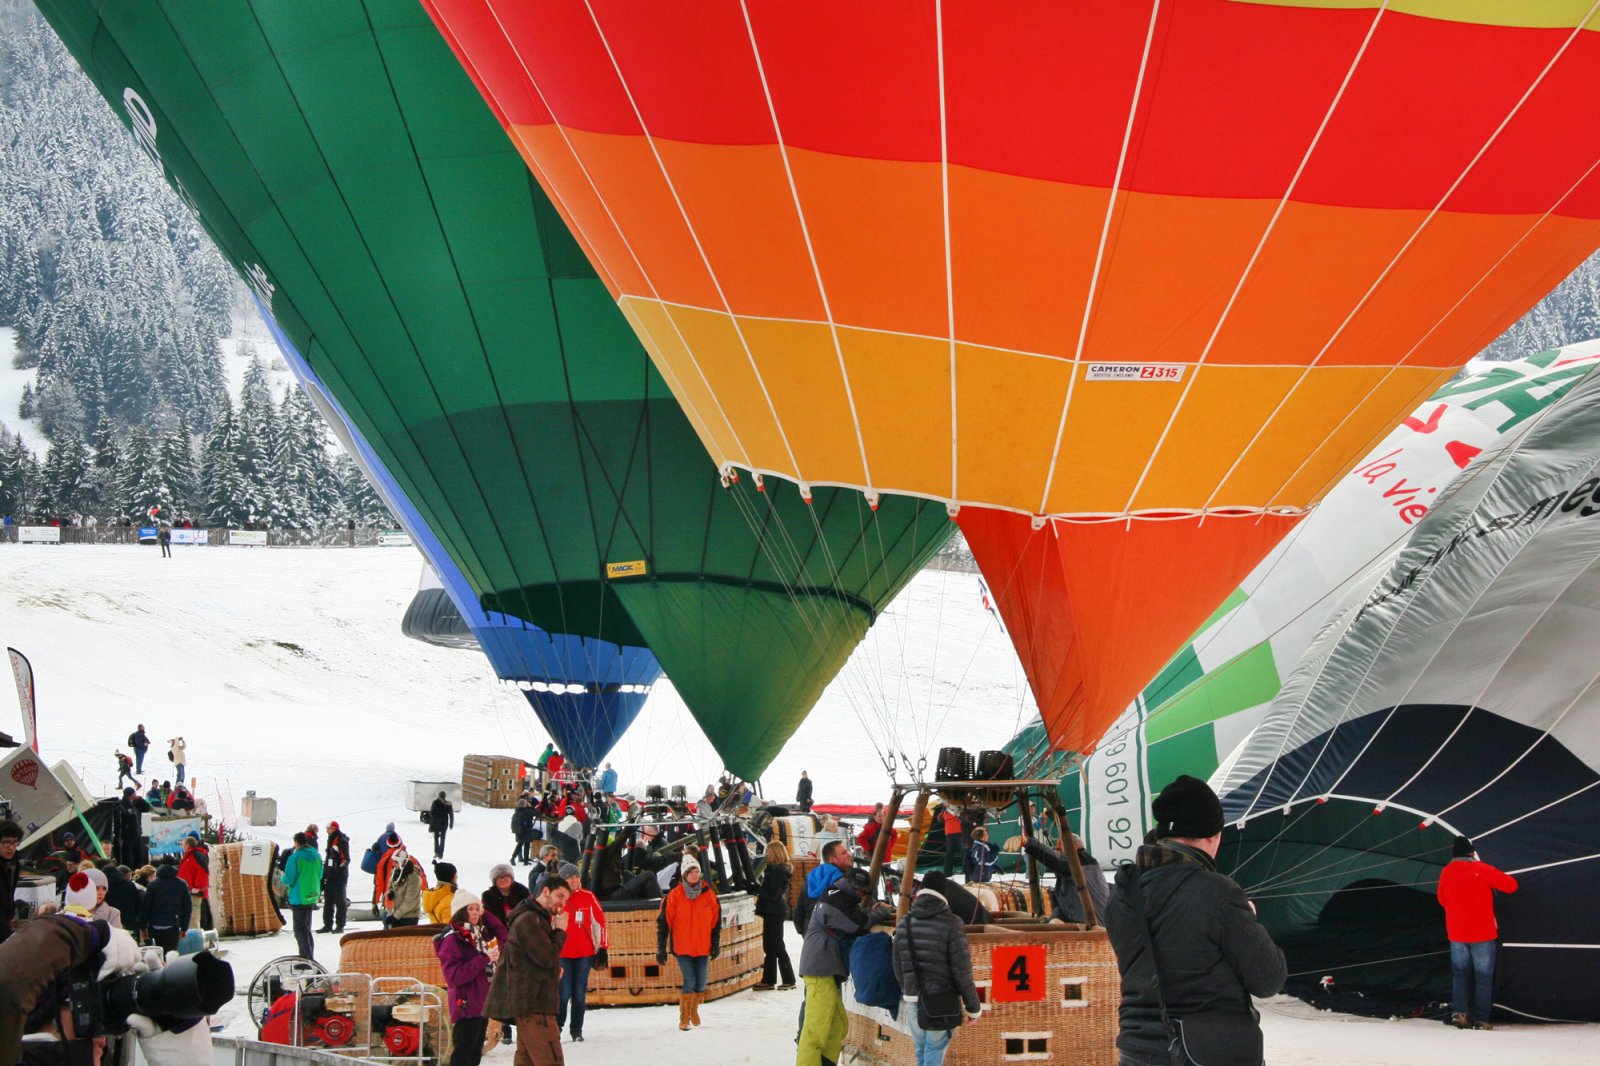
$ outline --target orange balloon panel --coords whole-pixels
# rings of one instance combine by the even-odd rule
[[[964,508],[959,524],[989,583],[990,592],[1018,652],[1053,742],[1062,750],[1087,752],[1205,617],[1229,594],[1297,521],[1292,516],[1185,516],[1163,520],[1083,523],[1053,521],[1034,531],[1027,517],[990,509]]]

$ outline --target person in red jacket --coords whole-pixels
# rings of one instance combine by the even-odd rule
[[[209,851],[196,832],[192,832],[183,839],[184,853],[178,868],[178,877],[186,883],[192,897],[197,897],[197,904],[200,916],[201,929],[212,929],[212,919],[209,903]]]
[[[569,1006],[571,1011],[571,1037],[574,1042],[584,1041],[583,1028],[586,1006],[586,992],[591,966],[607,964],[608,934],[604,912],[597,897],[590,890],[582,888],[579,867],[564,862],[559,868],[559,875],[575,887],[563,911],[570,916],[568,935],[562,947],[560,957],[561,979],[557,1021],[558,1030],[565,1025]]]
[[[1519,888],[1515,878],[1478,859],[1472,840],[1460,835],[1454,840],[1452,861],[1441,872],[1436,896],[1445,910],[1453,973],[1451,1024],[1460,1029],[1493,1029],[1490,1022],[1498,931],[1494,911],[1494,891],[1513,893]]]
[[[887,838],[884,855],[886,862],[892,858],[898,832],[892,828],[893,813],[885,810],[882,814],[867,823],[856,839],[856,843],[870,857],[873,853],[879,833],[888,825]]]

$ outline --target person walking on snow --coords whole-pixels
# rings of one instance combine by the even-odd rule
[[[314,960],[315,945],[312,930],[313,917],[320,899],[322,884],[323,858],[304,832],[294,834],[294,849],[290,854],[283,870],[282,881],[293,916],[293,929],[298,951],[302,958]]]
[[[133,750],[135,758],[135,775],[142,776],[144,759],[150,746],[150,741],[144,726],[141,722],[135,731],[127,738],[127,745]]]
[[[398,850],[392,858],[385,895],[385,900],[390,919],[390,927],[406,927],[419,925],[422,892],[426,887],[426,879],[419,866],[404,850]]]
[[[1496,962],[1498,930],[1494,910],[1494,892],[1515,893],[1519,885],[1514,877],[1478,859],[1472,840],[1458,835],[1453,841],[1453,857],[1441,873],[1435,895],[1445,911],[1452,967],[1451,1025],[1461,1029],[1490,1030]]]
[[[682,975],[679,1029],[685,1031],[700,1024],[698,1006],[704,1000],[710,960],[720,955],[720,903],[710,884],[703,880],[701,866],[693,856],[686,855],[680,865],[680,882],[665,896],[657,923],[658,948],[656,956],[658,964],[665,965],[669,953],[675,957]]]
[[[116,787],[121,788],[124,780],[131,782],[133,786],[138,786],[139,782],[134,775],[134,760],[120,751],[116,751],[115,758],[119,774]]]
[[[754,986],[756,991],[765,991],[777,988],[792,989],[795,985],[794,969],[784,942],[784,929],[790,914],[789,899],[793,873],[787,846],[775,839],[767,848],[764,869],[754,909],[762,921],[764,961],[761,982]]]
[[[186,741],[180,736],[169,740],[169,759],[175,767],[175,780],[179,785],[185,781],[186,765]]]
[[[429,809],[429,824],[433,839],[434,860],[441,860],[444,856],[446,835],[448,830],[454,828],[454,811],[445,791],[440,791]]]
[[[171,547],[172,535],[170,527],[164,524],[159,527],[157,540],[161,550],[162,557],[167,558],[171,557]]]

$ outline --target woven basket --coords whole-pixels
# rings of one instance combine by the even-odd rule
[[[1067,1063],[1084,1066],[1116,1066],[1120,975],[1105,930],[1074,931],[1055,926],[990,927],[969,933],[974,976],[984,1008],[981,1019],[954,1032],[945,1061],[952,1066],[999,1066],[1028,1061]],[[869,1066],[915,1066],[915,1050],[904,1020],[892,1020],[886,1012],[856,1004],[848,989],[845,998],[849,1028],[840,1062]],[[990,999],[992,954],[995,948],[1016,945],[1043,945],[1046,950],[1046,996],[1040,1001],[996,1003]]]
[[[239,864],[246,845],[238,843],[218,844],[211,849],[209,898],[215,927],[219,937],[238,936],[254,936],[276,933],[284,924],[270,897],[270,876],[244,875]],[[199,917],[199,906],[193,908],[196,922]]]
[[[820,859],[816,855],[807,854],[793,857],[790,862],[792,873],[789,889],[789,901],[791,910],[798,906],[802,893],[805,889],[806,880],[811,871],[820,866]]]
[[[429,985],[444,986],[445,982],[435,949],[434,937],[445,930],[443,926],[417,926],[346,934],[341,940],[340,971],[365,973],[373,977],[410,977]]]

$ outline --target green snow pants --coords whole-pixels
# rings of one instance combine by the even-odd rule
[[[848,1027],[848,1021],[839,983],[832,976],[814,977],[808,976],[803,978],[805,989],[805,1019],[800,1035],[796,1062],[798,1066],[822,1066],[823,1061],[838,1062]]]

